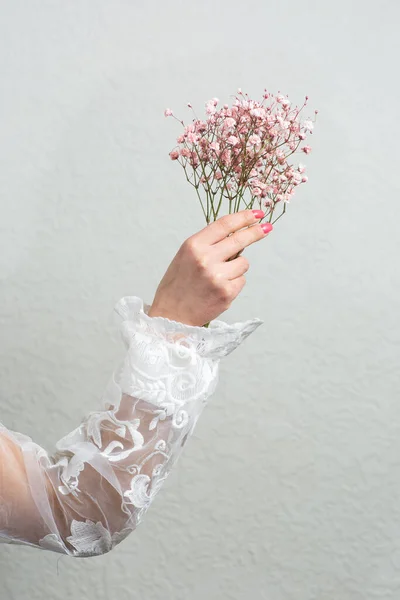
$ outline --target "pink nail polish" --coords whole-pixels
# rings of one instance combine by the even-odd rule
[[[257,209],[252,210],[252,211],[255,217],[260,219],[264,217],[265,214],[264,211]]]
[[[263,228],[264,234],[265,234],[269,233],[273,228],[273,227],[271,223],[265,223],[261,224],[261,226],[262,230]]]

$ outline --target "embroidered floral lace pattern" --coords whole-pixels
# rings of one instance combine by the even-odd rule
[[[0,542],[24,544],[77,557],[86,557],[107,553],[137,527],[177,459],[201,412],[217,385],[220,358],[229,354],[264,321],[257,318],[233,324],[213,320],[208,328],[191,326],[161,317],[149,317],[149,306],[136,296],[121,298],[115,308],[121,319],[121,331],[127,350],[121,366],[114,372],[104,393],[102,410],[88,414],[77,428],[57,442],[55,454],[50,455],[27,435],[11,431],[0,423]]]

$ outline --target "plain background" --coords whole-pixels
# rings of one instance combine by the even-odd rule
[[[201,208],[180,167],[167,158],[179,132],[178,123],[162,115],[167,106],[189,121],[188,100],[201,114],[204,102],[215,95],[226,102],[239,86],[257,99],[265,88],[286,93],[295,104],[310,96],[309,106],[320,110],[311,143],[314,152],[303,160],[308,166],[309,183],[301,188],[271,235],[245,251],[251,265],[243,292],[222,318],[230,323],[258,316],[266,321],[241,347],[221,363],[220,384],[179,462],[138,530],[106,556],[76,560],[31,548],[1,545],[1,600],[65,599],[174,600],[260,599],[271,600],[384,600],[400,598],[400,292],[399,257],[399,6],[398,1],[261,1],[141,2],[130,0],[40,1],[0,1],[0,195],[0,377],[1,421],[51,450],[59,437],[78,425],[85,412],[99,408],[98,400],[123,350],[112,314],[115,303],[123,295],[138,295],[151,303],[157,284],[182,241],[205,225]]]

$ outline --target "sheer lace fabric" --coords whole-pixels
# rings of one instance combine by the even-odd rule
[[[137,527],[178,457],[204,407],[217,385],[220,359],[231,352],[264,321],[257,318],[233,324],[213,320],[208,328],[191,326],[161,317],[149,317],[149,306],[136,296],[121,298],[115,308],[121,319],[121,333],[126,346],[125,358],[113,374],[103,396],[101,410],[87,414],[78,427],[57,442],[55,452],[51,455],[28,436],[8,429],[0,423],[0,542],[24,544],[77,557],[95,556],[109,551]]]

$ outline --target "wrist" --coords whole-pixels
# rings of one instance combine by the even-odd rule
[[[161,317],[178,322],[184,324],[192,326],[197,326],[197,324],[193,322],[189,319],[185,318],[180,314],[174,311],[168,310],[167,308],[154,304],[152,304],[148,312],[148,316],[153,317]]]

